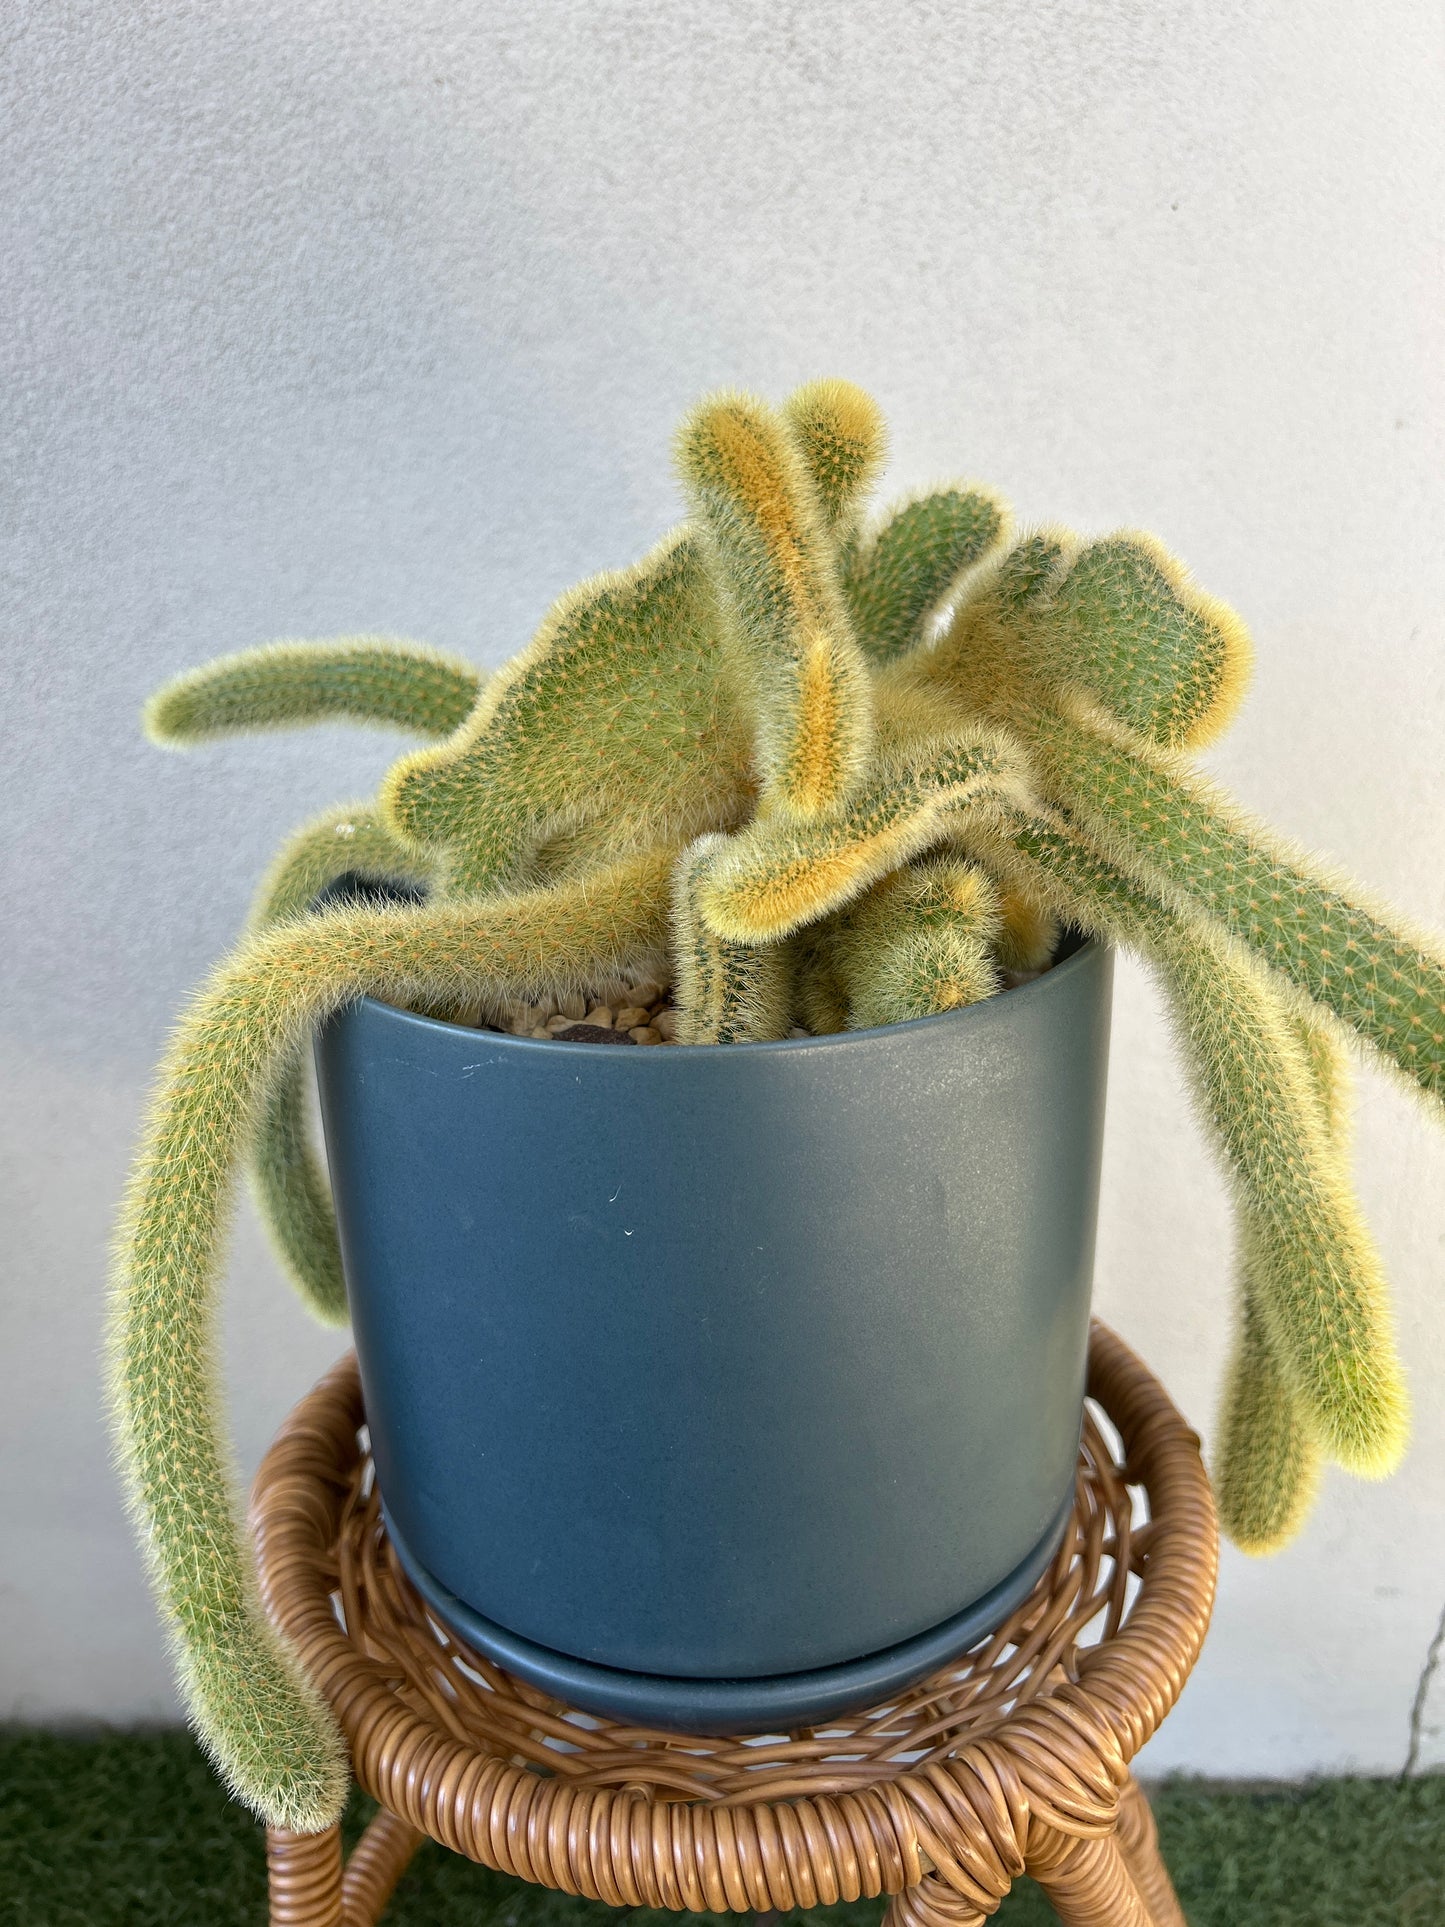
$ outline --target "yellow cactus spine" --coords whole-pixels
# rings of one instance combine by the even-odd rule
[[[169,1053],[126,1199],[115,1259],[112,1322],[112,1373],[119,1443],[161,1600],[173,1627],[193,1719],[236,1792],[272,1825],[317,1830],[337,1818],[346,1788],[345,1755],[333,1721],[261,1615],[239,1530],[216,1388],[215,1302],[234,1173],[273,1072],[300,1045],[311,1025],[351,997],[370,992],[402,1003],[419,994],[481,995],[522,986],[570,988],[652,964],[666,944],[669,866],[665,853],[627,861],[580,884],[478,904],[445,904],[345,911],[274,927],[251,938],[194,1005]]]
[[[174,679],[149,699],[143,721],[151,740],[167,746],[187,746],[235,734],[340,720],[392,726],[430,736],[446,736],[461,725],[475,704],[483,682],[479,670],[459,659],[412,642],[365,636],[318,642],[281,642],[223,657]]]
[[[818,493],[785,417],[750,397],[727,394],[702,404],[685,422],[678,439],[678,460],[683,483],[703,536],[737,676],[754,701],[753,722],[766,806],[803,822],[822,818],[840,808],[860,782],[869,752],[871,708],[865,660],[855,641],[837,573],[837,560]]]

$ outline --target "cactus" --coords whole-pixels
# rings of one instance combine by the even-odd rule
[[[886,429],[874,399],[849,382],[826,378],[798,388],[785,400],[781,412],[797,446],[816,493],[817,502],[833,541],[842,549],[850,546],[866,495],[881,468],[886,448]]]
[[[275,1825],[307,1830],[331,1824],[345,1793],[344,1751],[328,1714],[260,1613],[239,1535],[233,1491],[215,1408],[215,1293],[218,1256],[235,1165],[277,1065],[285,1064],[315,1023],[351,997],[368,993],[404,1000],[418,991],[478,995],[520,987],[570,989],[595,977],[619,974],[666,944],[669,861],[666,853],[633,859],[587,881],[486,902],[347,909],[266,929],[251,938],[202,993],[172,1047],[123,1209],[111,1349],[122,1453],[159,1592],[182,1644],[184,1677],[195,1724],[237,1792]]]
[[[698,838],[680,857],[674,875],[672,933],[676,993],[680,1012],[679,1041],[692,1044],[775,1041],[788,1036],[793,999],[793,958],[788,944],[742,945],[720,935],[706,920],[700,899],[713,860],[727,840],[719,835]]]
[[[1215,1482],[1222,1526],[1238,1546],[1257,1555],[1274,1551],[1291,1539],[1310,1507],[1318,1482],[1323,1453],[1307,1413],[1279,1366],[1261,1306],[1261,1293],[1267,1289],[1269,1227],[1257,1213],[1242,1211],[1239,1231],[1236,1331],[1221,1402],[1215,1452]],[[1345,1158],[1348,1147],[1348,1068],[1339,1045],[1321,1023],[1298,1015],[1293,1021],[1319,1097],[1326,1128],[1338,1157]]]
[[[446,736],[460,726],[474,705],[482,685],[481,673],[465,662],[417,644],[376,637],[356,637],[317,643],[283,642],[221,658],[166,684],[146,705],[143,720],[148,734],[157,744],[182,747],[243,732],[304,725],[330,719],[392,725],[430,736]]]
[[[847,800],[861,779],[868,755],[871,715],[866,661],[857,643],[840,584],[836,547],[803,456],[784,419],[765,405],[739,395],[707,402],[685,423],[677,444],[683,481],[697,519],[722,622],[725,650],[754,705],[754,735],[764,801],[772,809],[804,823],[826,816]]]
[[[892,873],[837,919],[832,949],[837,980],[847,999],[849,1028],[861,1029],[897,1023],[962,1007],[990,996],[999,985],[993,954],[1000,923],[998,892],[990,878],[976,866],[945,855],[934,855]]]
[[[949,742],[925,741],[882,761],[854,800],[830,819],[806,824],[763,815],[715,847],[698,892],[702,914],[716,932],[742,944],[772,941],[828,915],[940,840],[969,813],[996,807],[1022,790],[1022,764],[1010,744],[995,731],[983,730]]]
[[[877,408],[844,381],[800,388],[779,407],[736,393],[705,400],[682,424],[676,453],[690,518],[629,569],[593,578],[557,601],[530,645],[492,679],[415,645],[365,638],[251,651],[180,678],[150,704],[146,726],[169,744],[335,717],[394,725],[433,739],[392,767],[375,803],[327,816],[298,835],[269,877],[244,945],[196,1002],[169,1055],[124,1212],[115,1263],[114,1380],[122,1454],[197,1725],[239,1793],[276,1825],[320,1827],[338,1810],[345,1765],[331,1716],[262,1620],[240,1543],[214,1380],[214,1303],[234,1172],[249,1154],[272,1233],[313,1311],[335,1319],[344,1301],[330,1200],[306,1135],[304,1053],[314,1023],[362,992],[438,1011],[670,971],[685,1042],[729,1044],[898,1021],[968,1003],[1045,964],[1065,923],[1138,951],[1161,976],[1202,1115],[1230,1174],[1240,1221],[1238,1329],[1220,1425],[1219,1478],[1226,1525],[1252,1550],[1278,1545],[1303,1518],[1324,1456],[1376,1475],[1400,1455],[1406,1415],[1378,1260],[1349,1188],[1337,1028],[1355,1031],[1426,1091],[1445,1097],[1445,953],[1249,821],[1186,760],[1230,721],[1249,675],[1248,633],[1149,536],[1038,529],[1008,544],[1008,512],[986,489],[947,484],[865,520],[885,441]],[[343,872],[425,885],[425,903],[308,905]]]
[[[306,1062],[308,1050],[304,1040],[276,1068],[256,1127],[249,1157],[256,1204],[278,1255],[306,1305],[322,1323],[342,1324],[346,1318],[345,1286],[329,1184],[311,1146]],[[276,860],[258,892],[248,928],[254,933],[307,914],[320,892],[347,875],[374,881],[418,885],[427,882],[425,861],[402,848],[380,822],[372,805],[361,803],[331,811],[297,833]]]
[[[1061,920],[1042,899],[1014,882],[999,886],[999,929],[996,944],[998,966],[1004,973],[1029,974],[1042,972],[1056,953],[1062,932]]]
[[[734,827],[748,817],[756,791],[746,663],[735,661],[721,631],[703,536],[687,527],[673,532],[633,569],[594,578],[556,603],[532,643],[497,676],[456,741],[406,759],[391,772],[382,791],[381,810],[402,839],[446,852],[451,889],[479,893],[526,875],[540,848],[600,820],[614,848],[630,840],[646,847],[670,838],[679,849],[697,835]],[[865,482],[881,449],[872,404],[846,383],[819,383],[799,392],[777,417],[766,416],[767,447],[786,464],[789,486],[806,507],[815,552],[825,551],[831,532],[825,499],[834,525],[846,518],[850,490]],[[807,440],[794,441],[793,416],[802,420]],[[821,481],[808,474],[809,458],[820,465]]]
[[[1217,787],[1168,758],[1065,717],[1049,717],[1038,730],[1038,763],[1042,779],[1121,865],[1186,905],[1193,904],[1373,1047],[1387,1065],[1437,1101],[1445,1102],[1445,948],[1374,906],[1353,887],[1250,821]]]
[[[1398,1464],[1407,1430],[1406,1395],[1395,1358],[1380,1266],[1331,1135],[1316,1070],[1302,1047],[1297,1020],[1258,970],[1242,961],[1205,926],[1190,923],[1142,890],[1067,825],[1036,816],[984,833],[984,846],[1027,887],[1051,898],[1077,922],[1144,955],[1158,970],[1168,994],[1202,1114],[1221,1150],[1246,1219],[1260,1227],[1254,1282],[1258,1308],[1282,1372],[1308,1414],[1310,1424],[1340,1463],[1365,1476],[1380,1476]]]
[[[458,727],[474,705],[484,679],[472,666],[419,645],[378,638],[350,638],[321,643],[282,643],[232,655],[171,681],[147,704],[143,721],[152,739],[167,746],[187,746],[232,734],[336,718],[396,727],[425,735],[446,736]],[[345,1288],[329,1186],[311,1147],[304,1044],[275,1073],[249,1157],[257,1207],[279,1257],[309,1309],[323,1323],[340,1324],[346,1317]],[[383,826],[369,803],[334,809],[298,833],[277,859],[260,886],[248,926],[253,931],[304,914],[324,888],[346,874],[421,883],[432,867],[421,852],[404,849]]]
[[[957,486],[928,492],[899,505],[881,525],[846,555],[842,584],[858,641],[869,658],[882,663],[926,641],[929,621],[939,613],[962,576],[986,558],[1007,537],[1009,513],[994,495],[980,488]]]
[[[1260,1308],[1257,1278],[1262,1261],[1257,1223],[1244,1214],[1238,1231],[1236,1328],[1217,1419],[1214,1478],[1221,1527],[1240,1549],[1258,1556],[1276,1551],[1294,1537],[1314,1500],[1323,1462],[1322,1448],[1279,1365]]]

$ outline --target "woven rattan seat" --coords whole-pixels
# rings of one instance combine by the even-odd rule
[[[1200,1650],[1212,1601],[1218,1545],[1212,1501],[1195,1439],[1155,1379],[1110,1331],[1095,1325],[1073,1521],[1058,1555],[1030,1598],[991,1638],[888,1705],[789,1735],[746,1741],[650,1731],[575,1714],[462,1647],[433,1620],[400,1569],[386,1537],[371,1473],[355,1358],[344,1359],[292,1412],[259,1470],[251,1508],[266,1606],[332,1704],[348,1739],[356,1779],[382,1806],[344,1870],[339,1833],[268,1835],[272,1927],[370,1927],[423,1837],[521,1879],[624,1907],[768,1912],[890,1894],[887,1927],[969,1927],[993,1914],[1016,1876],[1031,1873],[1074,1927],[1181,1927],[1183,1919],[1159,1855],[1151,1815],[1127,1764],[1170,1710]]]

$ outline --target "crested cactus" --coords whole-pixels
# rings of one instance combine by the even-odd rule
[[[415,645],[371,637],[252,651],[182,677],[152,700],[146,726],[167,744],[342,717],[429,738],[392,767],[376,802],[332,813],[298,834],[268,878],[243,947],[197,1000],[168,1056],[125,1206],[115,1259],[113,1377],[123,1459],[198,1727],[239,1793],[273,1823],[316,1828],[338,1811],[342,1756],[329,1713],[261,1619],[238,1527],[214,1386],[215,1300],[235,1171],[248,1158],[278,1248],[314,1312],[335,1320],[345,1300],[329,1196],[306,1131],[304,1053],[314,1023],[364,992],[440,1010],[653,974],[673,981],[684,1042],[730,1044],[901,1021],[970,1003],[1047,964],[1062,925],[1081,926],[1140,953],[1161,976],[1202,1114],[1230,1175],[1240,1220],[1239,1319],[1220,1426],[1219,1478],[1226,1526],[1251,1550],[1273,1548],[1299,1525],[1324,1457],[1375,1475],[1399,1458],[1407,1410],[1378,1262],[1349,1187],[1337,1032],[1355,1032],[1423,1090],[1445,1097],[1445,952],[1252,823],[1187,760],[1231,720],[1247,681],[1251,646],[1238,616],[1200,591],[1154,539],[1127,531],[1091,541],[1048,527],[1010,541],[1008,511],[984,488],[945,484],[869,522],[866,498],[884,457],[884,428],[871,400],[846,382],[820,381],[773,407],[737,393],[706,400],[682,425],[676,451],[690,519],[631,568],[595,578],[559,599],[528,647],[493,678]],[[422,901],[315,903],[344,874],[409,885]]]

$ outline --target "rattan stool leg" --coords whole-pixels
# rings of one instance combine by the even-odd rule
[[[384,1807],[374,1816],[346,1864],[342,1880],[343,1914],[344,1927],[375,1927],[408,1863],[426,1836]]]
[[[1119,1839],[1134,1879],[1148,1907],[1156,1927],[1188,1927],[1159,1850],[1157,1829],[1149,1802],[1132,1775],[1121,1792],[1118,1822]]]
[[[881,1927],[987,1927],[988,1916],[933,1874],[928,1874],[921,1880],[892,1896]]]
[[[297,1834],[278,1829],[267,1829],[267,1849],[270,1927],[342,1927],[342,1854],[339,1828],[334,1826],[320,1834]]]
[[[1074,1838],[1035,1826],[1030,1827],[1028,1871],[1044,1890],[1064,1927],[1158,1927],[1134,1879],[1117,1833],[1093,1838]]]

